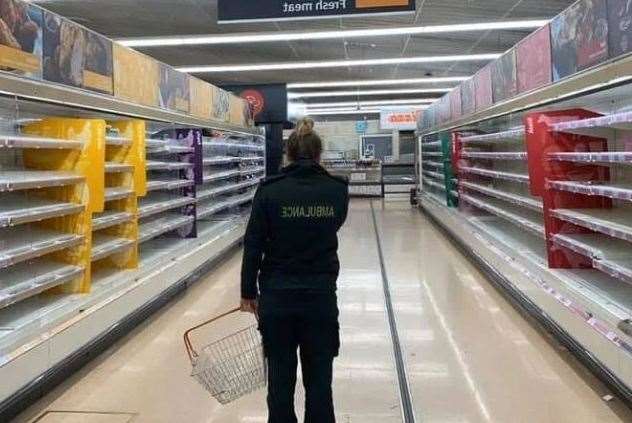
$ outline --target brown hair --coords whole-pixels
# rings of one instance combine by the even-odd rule
[[[314,121],[309,118],[302,118],[297,124],[295,131],[290,135],[287,146],[287,152],[288,158],[292,161],[296,161],[301,159],[320,160],[323,146],[322,145],[322,141],[318,134],[313,130],[314,126]]]

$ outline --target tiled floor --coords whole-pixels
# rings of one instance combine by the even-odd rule
[[[375,202],[394,305],[418,421],[448,423],[483,422],[516,423],[609,422],[632,421],[632,414],[616,402],[604,403],[600,397],[607,392],[559,348],[525,321],[422,215],[403,204],[383,206],[381,202]],[[130,414],[132,423],[264,423],[266,414],[263,391],[227,406],[219,406],[189,376],[190,366],[180,339],[185,329],[206,318],[237,305],[240,256],[235,254],[182,297],[140,327],[79,373],[20,416],[17,422],[92,423],[120,423]],[[385,311],[379,262],[369,202],[356,202],[341,236],[342,271],[339,294],[343,340],[343,349],[336,365],[334,389],[339,423],[388,423],[402,421],[389,331]],[[94,413],[88,418],[77,420],[77,414],[53,413],[49,411]],[[232,325],[239,328],[248,322],[239,317]],[[203,333],[196,341],[207,339]]]

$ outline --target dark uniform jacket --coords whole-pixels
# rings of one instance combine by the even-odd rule
[[[323,292],[334,292],[340,267],[337,253],[338,245],[337,232],[346,220],[348,209],[348,185],[346,180],[331,175],[315,161],[301,160],[283,169],[280,175],[267,178],[260,185],[254,199],[252,212],[245,237],[241,290],[242,298],[253,299],[257,297],[257,278],[259,283],[259,292],[263,293],[273,290],[305,290]]]

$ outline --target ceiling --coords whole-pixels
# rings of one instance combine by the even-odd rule
[[[408,15],[381,16],[374,18],[353,18],[247,24],[217,25],[217,0],[41,0],[36,3],[113,38],[222,33],[365,28],[486,22],[494,21],[551,18],[574,2],[574,0],[417,0],[417,13]],[[157,47],[139,49],[145,53],[174,66],[219,65],[322,60],[360,59],[504,52],[528,34],[529,30],[503,30],[486,32],[468,32],[434,35],[380,37],[290,42],[255,43],[248,45]],[[414,64],[299,70],[217,73],[195,75],[216,84],[326,81],[337,80],[416,78],[426,75],[441,76],[470,76],[486,63],[479,62],[456,63]]]

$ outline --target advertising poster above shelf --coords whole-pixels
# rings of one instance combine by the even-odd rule
[[[462,87],[458,86],[448,93],[450,99],[451,119],[455,120],[459,118],[462,114],[461,92],[461,88]]]
[[[415,130],[417,126],[417,122],[423,113],[419,110],[411,110],[410,108],[392,107],[380,109],[380,130],[397,130],[402,131],[411,130]]]
[[[38,79],[42,78],[43,28],[43,11],[36,6],[17,0],[1,0],[0,5],[0,70],[18,75]]]
[[[218,23],[237,23],[288,20],[297,20],[331,18],[332,17],[374,14],[415,13],[415,0],[289,0],[285,1],[279,0],[219,0],[218,7]]]
[[[203,119],[208,119],[212,117],[212,86],[209,84],[201,80],[194,77],[189,77],[190,89],[190,113],[194,116]]]
[[[128,101],[147,106],[157,107],[159,103],[158,100],[158,63],[147,56],[118,44],[114,44],[113,54],[114,68],[114,93],[117,98]]]
[[[189,112],[190,106],[190,85],[188,80],[189,76],[174,69],[164,64],[160,64],[159,103],[160,107],[165,109],[185,112]]]
[[[113,94],[113,71],[112,42],[108,39],[77,25],[73,22],[51,13],[44,11],[44,19],[43,78],[49,81],[109,94]]]
[[[491,77],[491,66],[489,65],[483,68],[474,76],[475,88],[475,102],[476,111],[484,110],[493,104],[492,82]]]
[[[496,61],[491,66],[491,73],[493,93],[493,102],[495,103],[503,101],[517,95],[517,75],[516,54],[516,50],[512,49]]]
[[[632,51],[632,3],[628,0],[607,0],[609,31],[609,43],[610,57],[615,57]]]
[[[552,82],[551,53],[551,41],[549,24],[533,33],[518,44],[516,48],[517,83],[518,89],[518,94],[547,85]]]
[[[554,19],[551,24],[552,55],[553,71],[553,80],[556,81],[605,61],[608,57],[608,16],[606,0],[583,0],[575,4]]]
[[[230,118],[230,96],[228,92],[220,88],[216,87],[212,87],[212,92],[213,96],[212,101],[212,117],[220,121],[224,122],[228,122]]]
[[[288,120],[287,99],[287,90],[285,84],[269,84],[267,85],[252,85],[224,86],[225,89],[244,99],[249,103],[252,114],[256,123],[283,123]]]
[[[464,115],[470,114],[475,112],[476,108],[476,99],[475,95],[476,91],[474,78],[470,78],[462,83],[461,88],[461,110]]]

